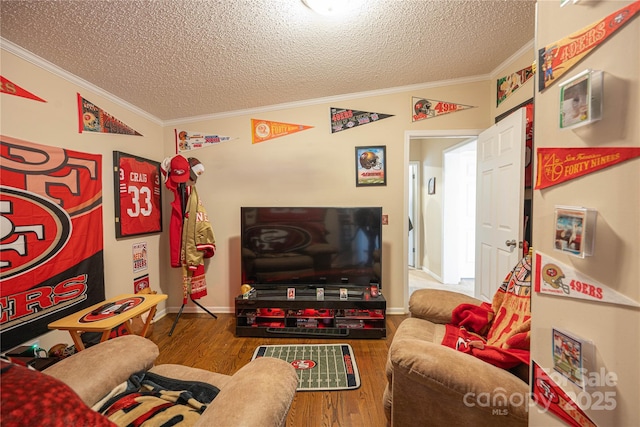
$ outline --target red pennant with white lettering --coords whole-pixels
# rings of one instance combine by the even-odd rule
[[[535,189],[543,189],[608,167],[640,156],[640,147],[595,147],[591,148],[537,148],[537,176]]]

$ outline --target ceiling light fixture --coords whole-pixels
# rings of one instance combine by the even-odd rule
[[[343,14],[348,12],[354,8],[357,1],[349,0],[301,0],[305,5],[315,12],[319,14],[327,16],[331,16]]]

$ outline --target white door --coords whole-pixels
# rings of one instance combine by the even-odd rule
[[[522,254],[524,197],[524,171],[526,118],[525,109],[522,108],[480,134],[478,138],[477,153],[477,207],[476,230],[476,262],[475,293],[477,297],[490,302],[505,276],[517,264]]]

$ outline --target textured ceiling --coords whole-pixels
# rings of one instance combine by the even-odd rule
[[[339,19],[314,14],[299,0],[219,0],[89,1],[50,0],[28,1],[1,0],[1,35],[5,39],[164,121],[375,90],[488,74],[534,38],[535,0],[474,0],[358,0],[363,7]]]

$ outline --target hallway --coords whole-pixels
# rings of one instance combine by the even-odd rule
[[[426,288],[447,290],[464,294],[471,296],[474,296],[474,279],[462,279],[460,283],[455,285],[448,285],[441,283],[427,273],[421,270],[410,267],[408,268],[409,276],[409,296],[416,290]]]

